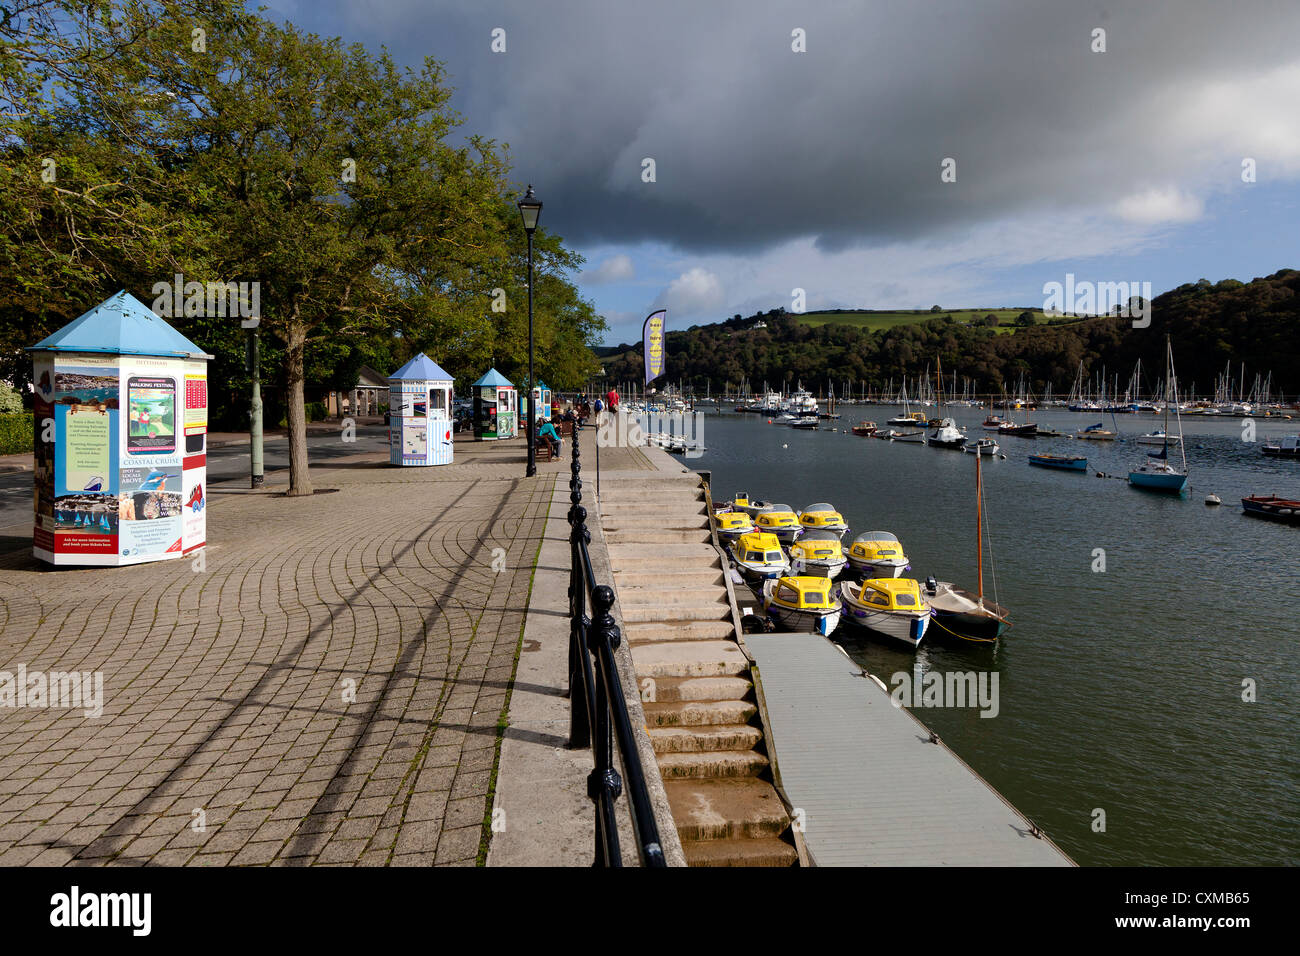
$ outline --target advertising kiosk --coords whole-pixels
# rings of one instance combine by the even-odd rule
[[[449,464],[453,461],[452,377],[425,354],[421,353],[389,377],[390,399],[390,464],[405,466],[424,466]]]
[[[525,404],[529,405],[530,409],[536,409],[532,413],[532,418],[535,422],[539,418],[544,421],[550,421],[552,417],[552,390],[540,380],[537,386],[531,389],[531,399],[525,399]]]
[[[178,558],[206,544],[207,362],[212,358],[127,292],[121,291],[30,348],[33,364],[35,434],[33,551],[36,557],[55,565],[115,566]]]
[[[513,385],[494,368],[473,384],[473,423],[474,437],[478,440],[489,440],[513,438],[518,434],[516,405],[517,393]]]

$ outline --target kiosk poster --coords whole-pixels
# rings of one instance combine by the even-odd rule
[[[205,543],[206,528],[205,511],[206,503],[205,482],[205,469],[201,467],[184,468],[182,476],[182,526],[184,550],[188,551]]]
[[[176,448],[176,382],[172,377],[133,375],[127,381],[128,419],[127,454],[157,454],[174,452]]]
[[[427,402],[416,398],[413,402],[414,416],[402,418],[402,450],[404,459],[423,462],[427,459],[428,447],[428,427]]]
[[[125,467],[119,471],[118,515],[119,519],[119,553],[125,559],[148,559],[182,550],[182,476],[180,465]]]
[[[184,435],[190,436],[206,433],[208,421],[208,404],[206,363],[186,363],[185,372]]]
[[[111,554],[115,551],[119,521],[115,491],[114,454],[117,421],[119,379],[111,368],[57,365],[53,377],[53,416],[56,450],[53,465],[54,488],[52,518],[53,551],[60,553]]]

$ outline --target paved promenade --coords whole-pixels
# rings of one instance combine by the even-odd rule
[[[487,799],[533,572],[557,476],[567,481],[567,462],[540,464],[538,479],[523,479],[523,444],[456,442],[456,465],[422,469],[393,469],[372,454],[334,460],[312,472],[318,495],[300,500],[278,496],[280,475],[268,476],[268,489],[254,494],[233,482],[209,487],[208,546],[201,564],[188,559],[115,569],[49,570],[10,537],[0,553],[0,671],[100,671],[103,676],[103,715],[87,718],[80,710],[0,707],[0,865],[474,864],[489,834]]]

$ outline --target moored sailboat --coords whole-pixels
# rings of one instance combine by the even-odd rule
[[[935,624],[945,633],[968,640],[984,642],[994,642],[1010,624],[1009,613],[1005,607],[985,597],[983,575],[983,506],[981,457],[976,455],[976,496],[978,592],[973,593],[952,583],[936,581],[934,577],[927,578],[924,590],[924,599],[930,605]]]
[[[1147,461],[1128,474],[1130,484],[1141,489],[1181,495],[1187,490],[1189,478],[1187,471],[1186,456],[1183,448],[1180,415],[1176,418],[1179,430],[1176,439],[1169,434],[1169,405],[1178,406],[1177,391],[1173,376],[1172,347],[1168,336],[1166,336],[1166,357],[1167,363],[1165,407],[1165,419],[1161,449],[1158,453],[1147,452]],[[1182,456],[1181,470],[1169,461],[1169,447],[1176,443]]]

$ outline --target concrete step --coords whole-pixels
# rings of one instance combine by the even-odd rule
[[[654,703],[663,704],[694,702],[745,701],[752,696],[753,686],[749,678],[738,676],[720,677],[654,677]]]
[[[759,729],[745,724],[651,727],[647,730],[656,754],[688,753],[707,753],[750,750],[760,743],[763,735]]]
[[[619,517],[639,517],[644,516],[657,517],[665,515],[665,509],[656,501],[640,501],[620,500],[611,505],[610,513]],[[702,497],[696,495],[696,501],[682,502],[673,508],[673,515],[678,516],[696,516],[702,522],[707,520],[707,506]]]
[[[665,586],[661,585],[653,587],[618,587],[617,600],[624,607],[651,604],[658,606],[662,611],[661,617],[672,617],[676,608],[680,606],[701,606],[720,603],[727,607],[725,588],[716,585],[696,586]]]
[[[731,677],[748,674],[750,664],[738,645],[731,641],[707,640],[686,642],[668,642],[632,645],[631,650],[637,677]]]
[[[643,487],[639,490],[619,485],[602,483],[602,501],[607,500],[606,490],[610,503],[621,508],[633,509],[648,513],[658,508],[659,502],[670,499],[700,506],[702,515],[707,504],[702,489],[665,486],[661,488]],[[679,483],[668,483],[673,486]]]
[[[730,605],[723,602],[673,605],[668,607],[661,603],[630,603],[619,601],[624,622],[651,622],[664,623],[706,620],[730,620]]]
[[[708,568],[721,569],[721,559],[715,549],[702,543],[683,546],[674,545],[638,546],[623,544],[611,544],[609,548],[611,565],[615,573],[628,572],[653,572],[669,566],[681,569],[704,569]],[[665,553],[662,549],[673,549]]]
[[[654,622],[626,623],[623,632],[630,644],[640,644],[672,641],[725,640],[733,639],[734,627],[729,618],[722,620],[677,622],[672,624]]]
[[[778,837],[765,837],[756,839],[699,841],[683,841],[682,846],[689,867],[791,867],[798,863],[798,855],[794,847]]]
[[[636,545],[708,543],[711,539],[709,533],[705,528],[689,530],[610,530],[605,532],[605,540],[609,545],[620,544]]]
[[[657,758],[661,775],[666,783],[671,779],[694,778],[725,778],[756,777],[766,769],[769,762],[765,756],[753,751],[724,751],[720,752],[678,752],[659,754]]]
[[[607,535],[616,531],[635,531],[640,533],[667,530],[707,530],[709,526],[702,516],[665,517],[661,516],[632,516],[620,514],[602,515],[602,523]]]
[[[755,703],[743,700],[713,700],[709,701],[664,701],[642,702],[648,728],[665,727],[691,727],[747,724],[754,716],[757,710]]]
[[[694,568],[674,569],[658,572],[636,571],[615,572],[615,583],[620,592],[625,588],[636,589],[688,586],[699,587],[715,587],[725,593],[725,575],[721,568]]]
[[[673,814],[674,822],[682,841],[727,840],[750,839],[779,836],[788,828],[790,820],[771,782],[752,778],[718,780],[706,779],[689,779],[666,781],[665,789]]]

